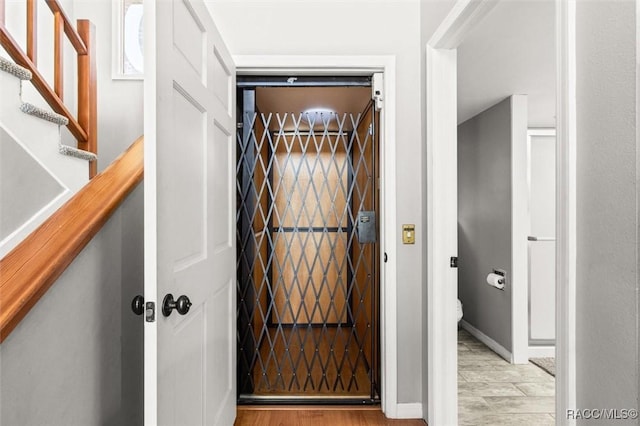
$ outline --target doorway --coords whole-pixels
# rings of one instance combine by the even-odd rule
[[[455,332],[454,311],[456,291],[449,288],[457,280],[456,274],[446,270],[445,262],[437,261],[445,254],[457,251],[456,223],[457,200],[445,197],[457,183],[455,178],[457,133],[455,120],[457,115],[456,82],[458,74],[457,49],[473,30],[499,2],[461,3],[446,18],[427,44],[427,153],[432,154],[429,161],[442,167],[430,167],[428,174],[428,189],[435,188],[430,198],[441,203],[429,203],[429,248],[433,247],[437,257],[429,256],[428,263],[430,273],[428,280],[428,339],[429,343],[428,364],[428,423],[457,424],[457,407],[456,364],[445,362],[446,355],[455,354]],[[556,263],[556,346],[557,366],[555,408],[556,418],[563,416],[568,408],[575,405],[575,160],[575,99],[572,92],[575,82],[575,65],[572,61],[575,50],[575,9],[561,2],[555,4],[556,100],[556,125],[558,137],[556,148],[556,194],[557,208],[555,220],[557,236]],[[523,334],[518,334],[514,339],[518,344],[513,346],[521,354],[527,355],[526,321]],[[439,326],[445,327],[446,332],[436,332]],[[431,232],[444,227],[447,232]],[[528,312],[523,308],[519,313],[519,317]],[[443,390],[439,395],[435,390]]]
[[[371,97],[371,77],[238,77],[237,88],[238,109],[237,148],[237,275],[238,403],[377,403],[380,399],[380,347],[379,186],[379,116]]]

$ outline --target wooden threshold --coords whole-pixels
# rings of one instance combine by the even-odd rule
[[[252,426],[256,425],[267,426],[278,426],[282,425],[301,426],[400,426],[424,426],[427,424],[421,419],[386,419],[379,406],[370,406],[366,407],[356,406],[285,406],[270,407],[258,406],[238,406],[237,411],[237,416],[234,426]]]
[[[238,411],[301,411],[305,410],[324,411],[381,411],[380,406],[376,405],[359,405],[355,406],[349,405],[243,405],[237,407]]]

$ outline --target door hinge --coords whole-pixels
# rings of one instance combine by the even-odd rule
[[[374,135],[374,131],[373,124],[370,124],[368,131],[369,135]]]
[[[380,111],[383,107],[384,97],[384,88],[383,73],[374,73],[372,77],[372,98],[375,103],[375,107],[376,111]]]
[[[146,302],[145,317],[146,322],[155,322],[156,318],[156,314],[155,303],[153,302]]]
[[[452,256],[450,259],[450,267],[453,268],[458,268],[458,257],[456,256]]]

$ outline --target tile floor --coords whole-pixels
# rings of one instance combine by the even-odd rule
[[[471,335],[465,330],[459,330],[458,335],[458,369],[459,425],[533,425],[538,426],[555,424],[554,414],[555,408],[555,384],[554,377],[538,367],[530,363],[526,365],[511,365]]]

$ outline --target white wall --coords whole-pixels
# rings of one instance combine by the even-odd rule
[[[212,14],[233,55],[395,55],[397,71],[396,94],[397,104],[396,142],[397,156],[397,205],[398,231],[403,223],[417,224],[419,231],[422,221],[422,160],[417,154],[421,152],[421,96],[420,2],[416,0],[384,1],[371,2],[359,0],[343,1],[246,1],[240,2],[220,0],[207,2]],[[403,245],[398,241],[391,247],[385,248],[389,256],[395,256],[398,263],[397,280],[389,284],[398,286],[398,402],[418,402],[422,400],[421,366],[422,336],[421,312],[423,242],[419,237],[415,245]]]
[[[143,134],[143,80],[113,80],[111,72],[112,68],[112,2],[108,0],[74,0],[74,7],[75,16],[79,19],[90,19],[96,27],[98,83],[98,165],[99,171],[106,167],[139,136]]]
[[[577,96],[577,325],[576,348],[577,408],[638,408],[638,289],[638,168],[637,49],[638,43],[636,2],[628,0],[613,2],[577,2]],[[637,420],[629,421],[601,420],[597,424],[637,424]]]
[[[555,127],[555,2],[551,0],[500,0],[495,6],[465,37],[458,50],[458,124],[463,122],[511,94],[527,94],[529,107],[529,127]]]

